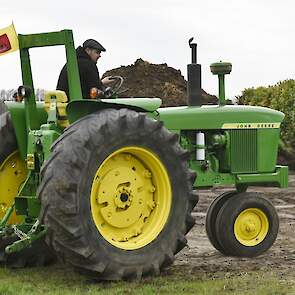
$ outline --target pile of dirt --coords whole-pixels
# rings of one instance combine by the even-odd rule
[[[124,79],[124,83],[122,89],[128,89],[119,95],[122,97],[157,97],[161,98],[163,103],[162,106],[178,106],[187,105],[187,92],[186,87],[187,83],[180,71],[168,66],[166,63],[162,64],[153,64],[138,58],[134,64],[113,69],[104,73],[103,77],[108,76],[122,76]],[[217,104],[217,97],[209,94],[202,90],[203,103]]]

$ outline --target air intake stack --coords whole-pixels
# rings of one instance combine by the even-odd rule
[[[214,63],[210,65],[211,73],[212,71],[213,75],[218,75],[219,85],[219,105],[226,105],[225,90],[225,75],[230,74],[232,69],[232,64],[228,62],[224,62],[220,61],[221,62]]]
[[[201,79],[201,65],[197,63],[197,45],[196,43],[192,43],[193,39],[192,37],[190,40],[189,38],[189,45],[191,49],[192,55],[192,63],[187,65],[187,73],[188,79],[187,84],[188,106],[201,106],[202,104]]]

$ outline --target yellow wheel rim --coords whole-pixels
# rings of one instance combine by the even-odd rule
[[[171,186],[168,174],[164,166],[158,157],[148,149],[130,146],[122,148],[111,154],[104,160],[97,171],[93,181],[91,193],[91,210],[93,219],[96,226],[101,235],[110,243],[118,248],[128,250],[138,249],[145,246],[155,240],[163,229],[169,216],[172,200],[172,193]]]
[[[265,238],[268,232],[269,228],[269,222],[267,217],[265,213],[261,210],[257,208],[248,208],[240,213],[235,222],[234,227],[234,232],[236,238],[242,245],[252,247],[257,245],[262,242]]]
[[[18,193],[22,184],[23,184],[27,176],[27,171],[25,163],[21,158],[19,152],[15,151],[7,157],[0,167],[0,221],[4,215],[8,208],[12,206],[14,202],[14,199]],[[9,224],[16,224],[21,222],[22,218],[16,215],[14,210],[8,221]]]

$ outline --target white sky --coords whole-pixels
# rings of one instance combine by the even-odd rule
[[[226,80],[226,93],[229,98],[239,95],[244,88],[270,85],[282,80],[295,77],[295,66],[293,59],[295,52],[295,1],[291,0],[242,0],[207,0],[203,1],[193,0],[123,0],[85,1],[29,0],[21,1],[1,0],[1,9],[0,28],[6,27],[13,21],[18,33],[25,34],[73,29],[76,47],[89,38],[97,39],[107,50],[97,64],[102,75],[106,70],[133,63],[138,57],[153,63],[166,63],[170,66],[180,70],[186,79],[186,64],[191,61],[188,39],[193,36],[198,44],[198,63],[202,64],[202,88],[213,95],[218,93],[217,78],[210,73],[209,64],[220,60],[233,62],[233,70]],[[51,48],[31,49],[31,56],[35,88],[55,89],[59,72],[65,61],[64,49],[60,47]],[[19,53],[17,52],[0,57],[0,89],[17,88],[21,83]]]

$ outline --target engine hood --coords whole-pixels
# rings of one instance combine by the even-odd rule
[[[173,130],[205,129],[230,129],[253,128],[279,128],[281,123],[284,118],[284,114],[281,112],[267,108],[254,106],[229,105],[225,106],[214,105],[213,106],[204,105],[200,107],[190,107],[186,106],[180,107],[159,108],[158,111],[160,120],[164,122],[164,124],[168,129]]]

